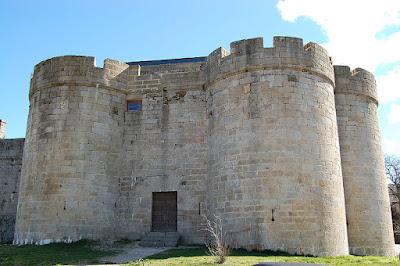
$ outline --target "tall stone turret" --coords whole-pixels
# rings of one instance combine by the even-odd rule
[[[350,253],[358,255],[395,255],[394,242],[387,181],[384,168],[384,158],[381,143],[378,121],[377,109],[378,105],[375,79],[372,74],[365,70],[358,68],[352,71],[346,66],[334,66],[336,84],[335,95],[343,175],[346,205],[347,225]]]
[[[313,43],[303,46],[303,41],[297,38],[275,37],[273,48],[264,48],[262,38],[244,40],[231,43],[230,53],[221,48],[210,54],[207,64],[209,80],[206,85],[208,92],[209,146],[209,188],[208,205],[211,212],[222,218],[232,246],[253,249],[283,250],[292,253],[319,255],[348,255],[344,197],[334,97],[334,75],[329,56],[323,48]]]
[[[14,239],[14,244],[61,242],[75,241],[82,238],[103,239],[113,236],[114,220],[114,211],[116,202],[119,164],[121,153],[125,95],[120,89],[126,88],[126,64],[106,59],[103,68],[94,67],[94,57],[72,56],[53,58],[42,62],[35,66],[30,89],[30,105],[26,138],[24,150],[17,215]]]

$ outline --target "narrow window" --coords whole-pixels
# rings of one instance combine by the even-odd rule
[[[142,100],[140,99],[136,99],[134,100],[128,100],[127,103],[127,110],[130,112],[138,112],[142,110]]]

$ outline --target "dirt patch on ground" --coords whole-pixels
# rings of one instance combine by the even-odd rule
[[[114,264],[125,263],[139,260],[146,257],[169,249],[169,247],[143,247],[139,246],[139,242],[131,242],[133,243],[115,244],[108,246],[104,246],[98,247],[102,249],[106,248],[109,250],[114,250],[120,253],[116,255],[101,258],[99,261],[103,264]]]

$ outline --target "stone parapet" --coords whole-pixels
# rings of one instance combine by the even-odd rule
[[[343,66],[335,65],[334,68],[336,86],[335,89],[335,94],[348,94],[357,95],[369,99],[377,104],[378,104],[376,82],[373,74],[368,71],[361,68],[356,68],[352,70],[347,66]]]
[[[103,87],[113,89],[125,90],[127,85],[127,78],[128,74],[126,70],[128,69],[129,65],[115,60],[105,59],[103,68],[95,67],[95,58],[86,56],[59,56],[41,62],[36,65],[31,79],[30,94],[29,92],[30,97],[38,90],[56,86],[61,84],[66,85],[74,85],[98,87]]]
[[[221,79],[241,73],[258,70],[291,69],[302,72],[309,72],[322,77],[333,85],[334,81],[333,69],[330,58],[326,50],[317,44],[313,43],[309,43],[304,46],[302,39],[296,38],[275,36],[273,43],[273,47],[269,48],[263,48],[263,38],[248,39],[232,42],[230,46],[230,53],[222,48],[219,48],[210,54],[207,59],[207,67],[210,67],[208,78],[208,82],[212,82],[217,79]]]

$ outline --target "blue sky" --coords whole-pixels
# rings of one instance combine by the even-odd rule
[[[390,38],[400,33],[400,24],[395,15],[399,16],[400,6],[394,1],[388,1],[387,9],[397,11],[392,19],[387,19],[387,10],[382,7],[370,7],[372,15],[380,19],[372,19],[375,24],[369,26],[371,32],[351,37],[342,34],[344,27],[357,21],[357,28],[363,28],[362,19],[371,20],[371,12],[357,20],[358,12],[350,12],[346,21],[346,15],[336,16],[337,20],[345,20],[336,24],[328,19],[335,9],[342,10],[341,0],[333,1],[332,12],[324,11],[326,4],[320,6],[316,0],[295,0],[275,1],[257,0],[247,1],[231,0],[227,1],[219,0],[186,1],[182,0],[158,1],[134,1],[70,0],[66,1],[32,0],[1,0],[0,5],[0,33],[3,38],[0,44],[0,87],[1,93],[0,118],[7,121],[7,138],[24,137],[29,103],[28,99],[29,81],[34,65],[43,60],[54,56],[72,54],[96,56],[97,66],[102,66],[102,61],[106,58],[129,61],[200,56],[207,55],[220,45],[229,49],[229,42],[245,38],[264,37],[264,45],[270,47],[273,35],[284,35],[302,37],[304,42],[313,41],[332,49],[334,63],[348,64],[352,67],[363,67],[383,77],[382,84],[389,88],[400,75],[400,57],[397,53],[393,58],[385,54],[366,60],[369,56],[354,56],[348,49],[359,50],[356,46],[347,44],[356,40],[370,38],[395,46]],[[387,151],[400,154],[400,119],[396,118],[396,107],[400,105],[400,93],[385,93],[385,102],[380,105],[380,121]],[[346,43],[349,47],[345,46],[341,49],[341,43]]]

